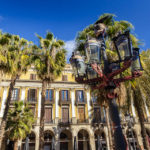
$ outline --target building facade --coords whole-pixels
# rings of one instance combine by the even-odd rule
[[[108,108],[104,106],[99,106],[96,100],[96,97],[92,96],[90,89],[87,85],[79,84],[75,82],[71,66],[67,64],[61,76],[52,83],[47,86],[46,94],[45,109],[45,125],[44,129],[45,131],[44,135],[45,145],[44,150],[51,150],[54,143],[56,150],[73,150],[75,145],[80,150],[98,150],[98,146],[101,146],[103,150],[110,150],[113,145],[113,131],[110,120],[108,112]],[[37,77],[34,67],[31,67],[27,73],[27,74],[21,76],[17,81],[12,95],[11,102],[11,107],[13,107],[13,103],[19,100],[30,103],[30,107],[32,110],[36,121],[34,125],[31,133],[29,136],[29,150],[38,150],[39,146],[40,113],[41,107],[41,91],[42,83]],[[143,145],[140,126],[137,117],[135,109],[132,102],[132,112],[134,123],[130,127],[122,116],[122,125],[123,131],[128,143],[130,144],[130,147],[134,147],[143,149]],[[0,81],[0,117],[2,117],[4,112],[5,104],[7,98],[9,86],[10,82],[9,77],[5,77],[5,80]],[[145,106],[146,113],[145,124],[147,132],[150,138],[150,120],[149,122],[150,115],[149,111],[146,105]],[[25,144],[25,138],[21,144],[22,150]],[[8,142],[7,149],[11,146],[12,142]]]

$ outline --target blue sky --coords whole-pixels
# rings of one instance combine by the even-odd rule
[[[67,48],[71,51],[74,46],[74,42],[73,41],[78,31],[81,31],[85,27],[90,24],[96,21],[99,16],[104,13],[111,13],[116,14],[118,20],[127,20],[131,22],[135,27],[135,32],[138,38],[142,40],[145,44],[142,49],[150,48],[150,42],[149,37],[150,33],[149,28],[150,30],[150,0],[12,0],[2,0],[0,6],[0,28],[2,31],[20,35],[20,36],[32,41],[37,42],[37,37],[36,39],[35,33],[44,36],[47,31],[52,31],[57,38],[60,39],[65,40],[67,44]]]

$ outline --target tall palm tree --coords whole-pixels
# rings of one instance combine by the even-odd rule
[[[14,150],[18,150],[18,146],[19,141],[21,141],[31,132],[32,126],[35,121],[33,114],[31,110],[28,105],[28,104],[23,105],[23,101],[19,101],[14,103],[14,108],[10,109],[8,113],[8,117],[6,125],[6,134],[9,139],[9,140],[14,141]]]
[[[17,35],[13,35],[6,33],[5,33],[0,36],[0,69],[4,74],[9,75],[10,79],[10,84],[7,98],[6,103],[5,109],[4,110],[4,114],[2,118],[0,129],[0,148],[1,150],[2,142],[4,142],[4,134],[9,107],[12,94],[16,81],[16,80],[22,73],[26,73],[31,63],[30,58],[28,54],[29,49],[30,50],[32,43],[22,38],[21,38]]]
[[[55,40],[57,39],[53,37],[55,36],[50,32],[47,32],[45,39],[38,35],[36,36],[39,38],[39,42],[40,44],[38,48],[37,46],[37,50],[34,55],[34,60],[35,66],[37,73],[38,77],[42,80],[42,84],[41,101],[41,109],[40,128],[40,132],[39,139],[40,143],[39,150],[43,150],[44,146],[44,120],[45,108],[44,110],[45,105],[45,101],[46,87],[49,82],[49,84],[60,75],[62,71],[65,66],[66,59],[65,58],[66,50],[62,47],[64,46],[64,42],[61,40]]]
[[[141,128],[141,133],[143,140],[144,148],[146,149],[150,149],[150,144],[149,146],[148,138],[146,133],[146,129],[144,123],[145,119],[144,114],[146,110],[145,109],[145,103],[148,106],[150,106],[149,98],[150,96],[150,75],[150,61],[149,63],[150,57],[150,50],[146,50],[148,51],[143,51],[141,54],[141,59],[144,71],[143,72],[143,76],[138,79],[133,80],[125,84],[126,91],[123,92],[126,92],[129,98],[125,99],[127,100],[125,104],[126,104],[127,107],[126,107],[125,111],[130,111],[131,97],[133,98],[133,103],[134,101],[135,108],[137,112]]]

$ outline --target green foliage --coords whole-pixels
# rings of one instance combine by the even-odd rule
[[[11,140],[16,141],[22,139],[23,139],[29,134],[30,134],[32,127],[32,126],[35,121],[33,114],[31,110],[28,105],[29,104],[23,104],[22,100],[14,103],[14,108],[10,109],[8,115],[6,126],[6,134],[9,138]]]
[[[128,30],[131,30],[133,32],[134,27],[130,22],[122,20],[120,21],[115,20],[114,17],[117,17],[113,14],[105,13],[106,14],[102,14],[96,22],[103,18],[107,17],[103,23],[105,24],[107,29],[106,30],[107,38],[105,40],[107,41],[105,42],[110,44],[107,44],[106,45],[106,49],[110,51],[108,52],[112,51],[114,52],[114,46],[112,42],[111,42],[114,37],[119,33],[123,33]],[[87,37],[87,36],[95,38],[94,29],[94,24],[91,24],[82,31],[78,32],[78,34],[76,38],[76,50],[80,51],[82,55],[85,55],[84,45],[86,41]],[[143,43],[138,39],[137,38],[134,34],[130,34],[131,40],[134,47],[137,47]],[[116,53],[112,53],[114,54]]]
[[[18,75],[21,75],[21,73],[26,73],[31,64],[31,60],[29,56],[28,52],[31,51],[32,42],[30,42],[22,38],[21,38],[17,35],[12,35],[8,33],[2,33],[0,36],[0,70],[4,72],[4,73],[14,77]]]
[[[42,38],[41,36],[37,35],[37,36],[39,39],[39,47],[37,46],[33,46],[34,51],[32,59],[33,63],[34,62],[36,70],[38,75],[41,80],[45,80],[49,82],[60,75],[62,71],[65,66],[66,62],[65,55],[66,55],[66,51],[63,47],[64,45],[64,41],[60,40],[56,40],[51,32],[47,32],[46,37],[47,38]]]

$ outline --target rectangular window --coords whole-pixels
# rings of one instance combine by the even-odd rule
[[[16,101],[19,99],[19,89],[18,88],[14,88],[12,93],[12,97],[11,100]]]
[[[51,89],[47,89],[46,92],[46,100],[48,100],[52,101],[53,99],[53,90]]]
[[[45,123],[51,123],[52,121],[52,108],[45,108],[45,113],[44,117],[45,119]]]
[[[30,74],[30,80],[36,80],[36,74]]]
[[[66,75],[62,75],[62,81],[68,81],[68,76]]]
[[[37,97],[37,93],[36,89],[29,89],[28,92],[28,101],[31,102],[35,102]]]
[[[68,101],[69,97],[68,99],[68,90],[64,90],[60,91],[62,92],[61,96],[62,94],[62,100],[64,101]]]
[[[85,109],[83,108],[78,108],[78,116],[79,122],[84,122],[85,120]]]
[[[79,90],[77,91],[76,92],[76,97],[78,102],[84,102],[84,91],[83,90]]]
[[[62,108],[62,122],[67,123],[65,122],[69,122],[69,108]]]

